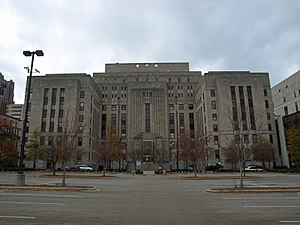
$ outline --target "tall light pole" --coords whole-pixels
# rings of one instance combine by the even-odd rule
[[[178,130],[179,126],[178,122],[179,124],[178,117],[178,105],[177,96],[175,96],[175,107],[176,124],[175,122],[176,128],[176,134],[177,132],[176,141],[176,168],[178,172],[179,170],[179,132]]]
[[[16,182],[16,185],[20,186],[24,186],[25,184],[25,175],[23,169],[24,153],[25,145],[26,131],[26,127],[28,120],[28,112],[30,96],[31,83],[32,73],[33,71],[34,55],[40,56],[44,56],[44,54],[42,50],[37,50],[35,51],[23,51],[23,55],[27,57],[32,57],[31,60],[30,74],[28,80],[25,96],[25,106],[24,111],[25,109],[25,114],[23,119],[22,132],[21,143],[20,152],[19,159],[20,157],[19,164],[19,169]]]

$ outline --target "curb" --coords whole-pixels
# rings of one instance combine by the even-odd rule
[[[57,191],[68,192],[72,192],[91,191],[95,191],[100,190],[95,187],[82,187],[78,186],[78,187],[67,186],[63,187],[51,186],[52,185],[46,186],[32,186],[28,185],[24,186],[12,186],[9,185],[5,186],[0,186],[0,190],[10,190],[21,191],[25,190],[32,191]]]
[[[278,188],[251,188],[237,189],[231,188],[233,189],[208,189],[204,192],[213,193],[242,193],[240,194],[245,193],[288,193],[299,192],[300,194],[300,189],[299,187],[295,188],[282,188],[276,187]]]

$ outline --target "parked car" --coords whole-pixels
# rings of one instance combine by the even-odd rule
[[[77,170],[84,172],[92,172],[93,170],[93,168],[85,165],[76,165],[75,168],[76,166]]]
[[[245,171],[248,172],[262,172],[263,170],[264,169],[257,167],[259,166],[249,166],[245,168]]]

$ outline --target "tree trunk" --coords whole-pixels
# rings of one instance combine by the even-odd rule
[[[106,168],[106,164],[103,160],[103,177],[105,177]]]
[[[241,162],[240,162],[240,188],[243,188],[244,187],[243,182],[243,169],[244,171],[243,167],[243,163]]]
[[[193,167],[194,171],[194,177],[197,177],[197,173],[196,162],[194,162],[193,166],[194,164],[194,169]]]
[[[66,163],[67,162],[63,161],[63,175],[62,182],[62,186],[66,186],[66,181],[65,183],[66,177]]]
[[[56,172],[55,169],[56,163],[52,162],[52,168],[53,176],[57,175],[56,174]]]

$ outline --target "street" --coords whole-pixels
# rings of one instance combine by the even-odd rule
[[[240,225],[254,224],[258,225],[275,224],[300,224],[300,193],[262,193],[244,194],[210,193],[205,192],[208,188],[221,187],[232,187],[238,180],[228,179],[208,179],[200,180],[184,179],[188,175],[166,175],[147,176],[124,174],[118,174],[114,177],[102,179],[97,177],[86,179],[76,177],[67,179],[68,185],[89,185],[97,187],[97,191],[75,192],[8,190],[0,190],[0,225],[35,224],[44,225],[48,224],[81,225],[101,224],[114,225],[199,225],[204,224]],[[300,186],[300,175],[255,174],[253,178],[245,180],[245,186]],[[60,182],[60,179],[46,178],[33,174],[28,174],[25,182],[34,184],[43,183]],[[12,173],[0,173],[1,183],[8,183],[14,179]],[[208,176],[221,176],[217,174]],[[204,176],[200,173],[199,177]]]

